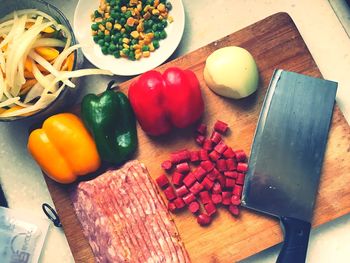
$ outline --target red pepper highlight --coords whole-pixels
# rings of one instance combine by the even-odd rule
[[[144,73],[138,79],[131,83],[128,94],[129,99],[141,127],[147,134],[156,136],[168,133],[173,127],[184,128],[192,124],[200,118],[204,110],[204,104],[198,79],[194,73],[189,70],[185,70],[175,67],[169,67],[163,74],[157,71],[153,70]]]

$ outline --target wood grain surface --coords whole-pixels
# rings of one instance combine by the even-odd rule
[[[229,122],[231,131],[225,141],[235,149],[241,148],[249,153],[263,99],[274,69],[278,68],[297,72],[316,77],[322,76],[296,27],[287,13],[278,13],[263,20],[159,67],[161,71],[170,66],[177,66],[190,69],[195,72],[200,81],[206,107],[203,120],[210,128],[217,119]],[[232,217],[225,209],[221,208],[212,224],[205,228],[199,226],[191,213],[186,211],[173,217],[193,263],[235,262],[272,246],[282,241],[282,235],[278,220],[244,209],[239,218]],[[350,212],[350,133],[350,129],[337,105],[334,112],[317,199],[313,223],[314,227],[332,220]],[[260,75],[260,81],[258,90],[254,95],[242,100],[231,100],[220,97],[211,92],[205,84],[202,73],[207,56],[216,49],[230,45],[238,45],[250,51],[256,60]],[[135,157],[145,163],[152,177],[155,178],[162,172],[160,166],[161,161],[167,159],[172,151],[183,148],[193,149],[197,148],[193,140],[194,127],[179,131],[175,131],[169,135],[161,138],[150,138],[138,127],[139,148]],[[67,188],[47,179],[47,183],[54,202],[61,219],[68,241],[74,255],[76,262],[94,262],[92,253],[75,215],[67,192]],[[130,81],[121,85],[122,91],[127,91]]]

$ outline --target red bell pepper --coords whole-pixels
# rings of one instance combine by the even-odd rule
[[[199,82],[195,74],[189,70],[185,70],[175,67],[170,67],[163,74],[154,70],[149,71],[143,74],[129,86],[128,96],[137,118],[143,130],[148,134],[156,136],[168,133],[173,127],[184,128],[190,125],[199,119],[204,110],[204,105],[200,88]]]

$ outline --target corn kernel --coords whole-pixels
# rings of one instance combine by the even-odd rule
[[[158,18],[159,20],[163,20],[165,18],[161,15],[159,15]]]
[[[154,33],[152,32],[145,34],[145,37],[151,39],[153,39],[154,35]]]
[[[145,39],[144,37],[144,44],[147,45],[151,43],[151,39],[150,39],[146,37]]]
[[[134,25],[135,21],[136,20],[132,17],[130,17],[128,18],[126,24],[127,22],[127,25],[132,27]]]
[[[126,32],[125,31],[125,28],[123,28],[119,31],[122,33]]]
[[[101,24],[99,24],[99,29],[102,31],[106,30],[105,29],[105,27]]]
[[[110,14],[109,13],[105,13],[104,16],[105,18],[109,18],[110,16]]]
[[[139,35],[140,39],[144,39],[145,37],[145,33],[144,32],[140,32]]]
[[[133,11],[135,16],[137,16],[137,18],[140,14],[139,10],[138,9],[134,9],[134,11]]]
[[[174,21],[172,16],[168,16],[168,22],[171,23]]]
[[[145,51],[143,52],[142,53],[143,57],[149,57],[150,56],[150,52],[149,51]]]
[[[133,45],[134,50],[135,48],[135,53],[136,51],[141,49],[141,46],[139,44],[134,44],[136,45]]]
[[[104,11],[99,8],[98,10],[97,10],[99,14],[103,15],[104,13]]]
[[[141,53],[137,53],[137,55],[135,52],[135,59],[138,60],[141,58],[142,54]]]
[[[126,6],[122,6],[121,9],[122,13],[125,13],[127,11],[127,7]]]
[[[141,51],[141,46],[140,48],[135,50],[135,54],[139,53],[143,53]]]
[[[143,46],[144,45],[144,41],[142,40],[140,40],[138,44],[141,46]]]
[[[157,15],[158,16],[160,12],[158,11],[160,10],[154,9],[153,8],[152,13],[153,15]]]
[[[102,22],[102,18],[100,17],[97,18],[93,21],[97,23]]]
[[[139,37],[139,33],[136,31],[132,31],[130,34],[133,38],[137,39]]]
[[[101,4],[99,8],[101,9],[99,10],[105,11],[106,9],[106,5],[105,4]]]
[[[92,31],[92,36],[98,35],[96,34],[99,32],[95,31]]]
[[[111,22],[107,22],[106,24],[106,28],[109,30],[111,30],[113,25],[112,24]]]
[[[137,5],[138,4],[138,0],[130,0],[130,4],[129,2],[130,6]]]
[[[121,30],[122,26],[119,24],[114,24],[114,29]]]
[[[128,44],[129,44],[130,40],[127,38],[123,38],[122,41],[123,43]]]
[[[140,2],[137,6],[137,9],[140,13],[142,10],[142,5]]]
[[[125,49],[129,49],[130,46],[129,45],[124,43],[123,46]]]
[[[165,5],[162,3],[160,3],[157,7],[157,9],[161,12],[162,12],[166,10]]]
[[[146,20],[150,18],[151,16],[152,15],[148,12],[146,12],[143,16],[144,19]]]
[[[143,10],[145,13],[149,11],[150,7],[150,5],[146,5]]]
[[[136,28],[137,31],[140,32],[144,31],[144,26],[142,20]]]
[[[154,0],[154,2],[153,6],[156,7],[159,5],[159,0]]]
[[[149,51],[153,52],[155,49],[152,42],[147,46],[149,47]]]
[[[109,5],[107,6],[105,11],[109,13],[111,8]]]
[[[104,33],[106,35],[110,35],[110,31],[109,30],[105,30]]]
[[[127,57],[126,54],[124,54],[121,50],[119,53],[121,57]]]

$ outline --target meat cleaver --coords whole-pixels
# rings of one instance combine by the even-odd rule
[[[282,70],[275,70],[272,78],[263,104],[255,134],[249,162],[249,169],[246,175],[242,198],[242,205],[248,208],[279,217],[284,233],[284,240],[282,248],[277,260],[278,263],[301,263],[305,262],[314,204],[319,182],[328,133],[331,121],[338,83]]]

